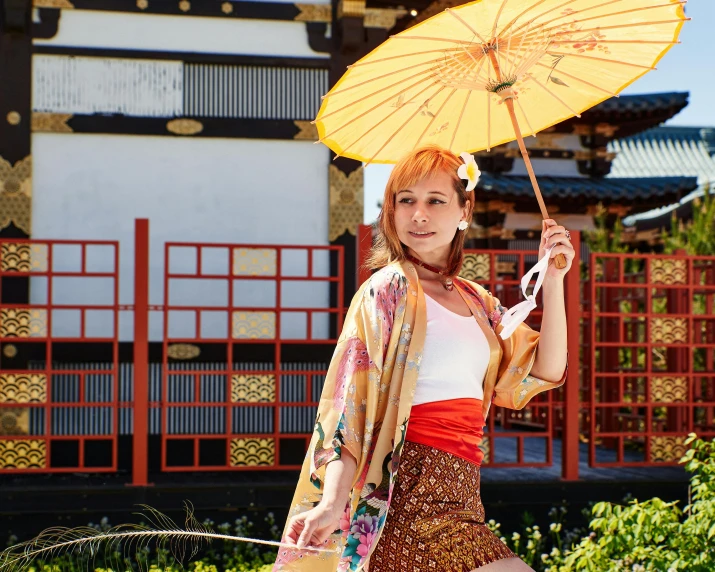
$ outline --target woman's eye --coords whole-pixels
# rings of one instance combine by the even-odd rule
[[[430,204],[445,204],[445,202],[438,199],[432,199],[430,202]]]
[[[407,204],[412,202],[412,199],[406,198],[400,199],[399,203]]]

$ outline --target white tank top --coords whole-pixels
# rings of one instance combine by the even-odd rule
[[[427,324],[423,355],[420,365],[413,405],[444,400],[466,398],[483,399],[483,383],[490,357],[489,344],[474,316],[465,317],[452,312],[425,294],[427,317]]]

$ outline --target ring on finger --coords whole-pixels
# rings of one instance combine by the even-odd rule
[[[569,230],[565,230],[565,234],[566,238],[570,240],[571,237],[570,232]]]

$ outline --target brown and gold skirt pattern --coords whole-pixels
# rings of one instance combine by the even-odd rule
[[[384,530],[369,560],[368,572],[467,572],[502,559],[516,557],[486,526],[484,509],[480,494],[480,467],[464,459],[429,446],[408,441],[402,453],[398,476]]]

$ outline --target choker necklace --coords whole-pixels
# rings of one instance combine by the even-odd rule
[[[430,265],[409,254],[406,254],[406,258],[411,262],[430,271],[443,277],[442,284],[445,289],[449,291],[453,291],[454,285],[453,280],[451,276],[447,275],[445,271],[438,268]]]

